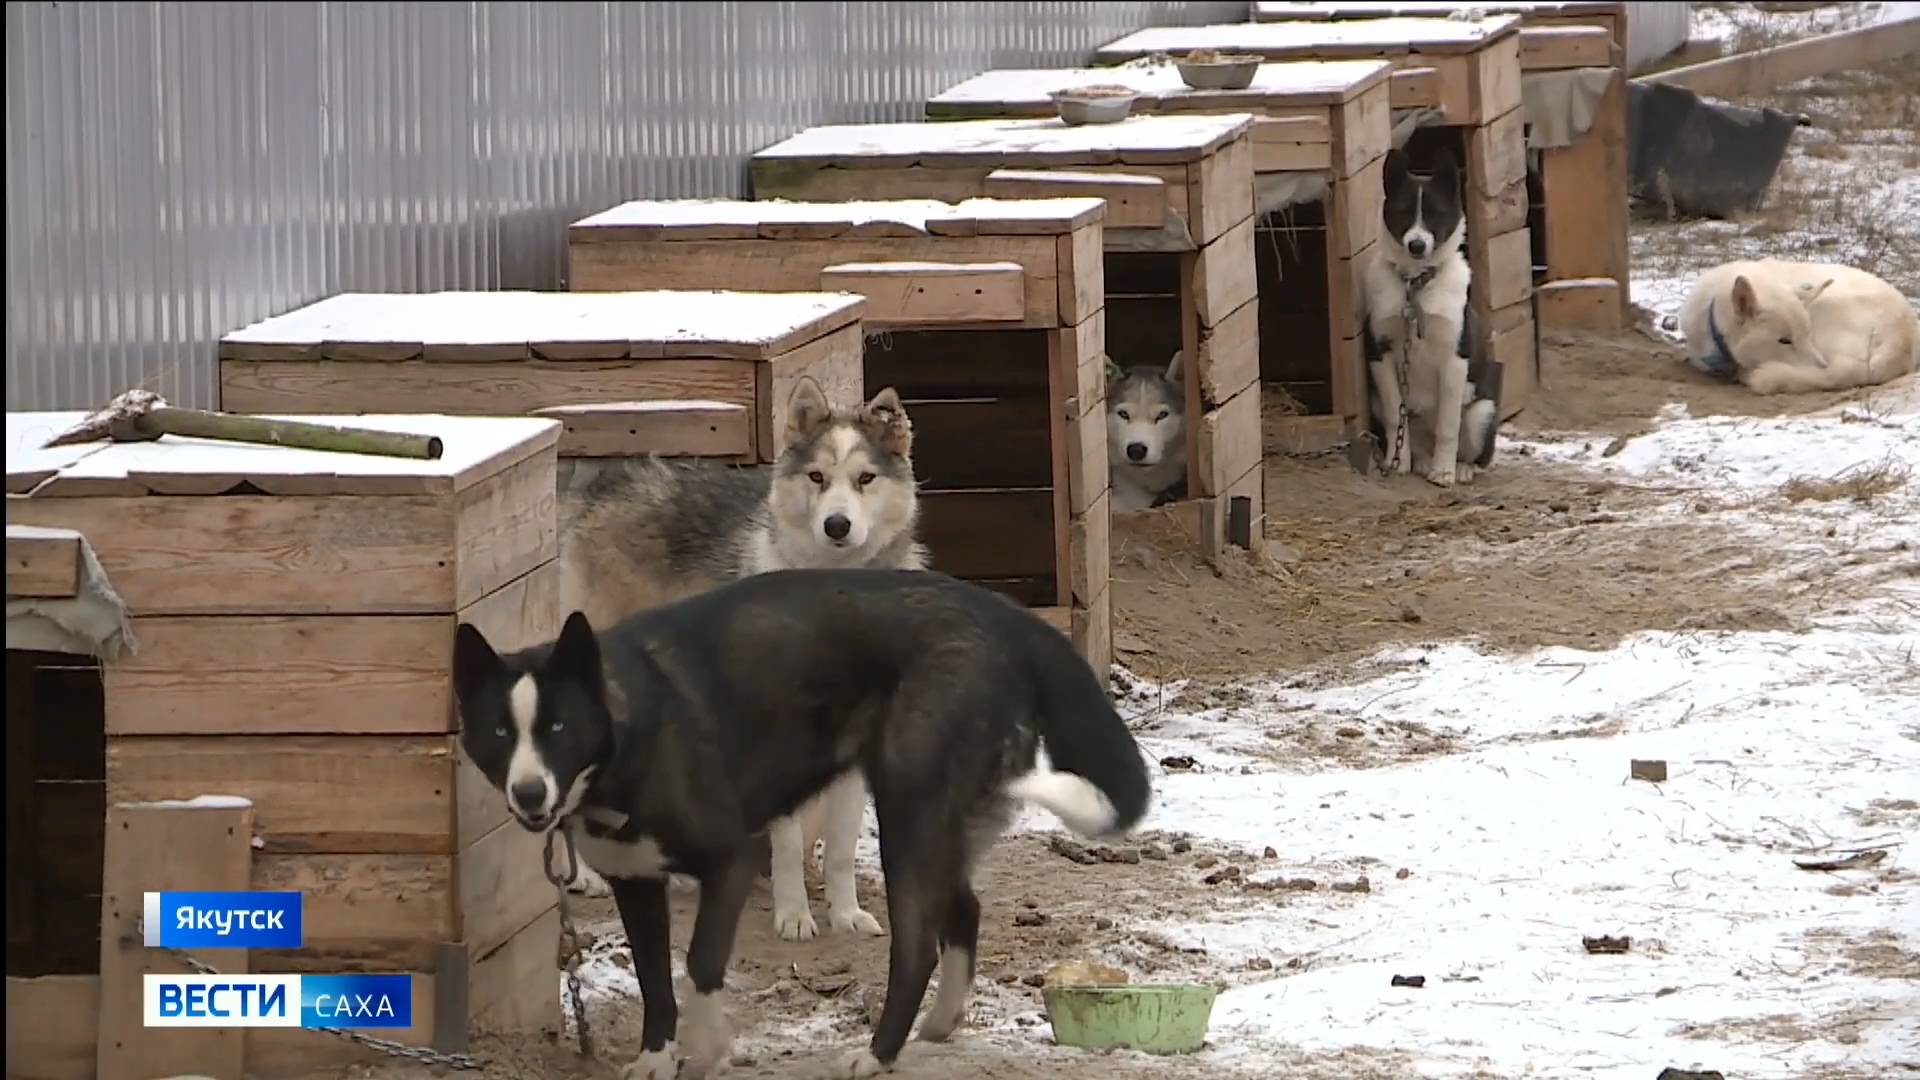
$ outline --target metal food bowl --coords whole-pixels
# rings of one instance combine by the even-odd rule
[[[1054,93],[1053,100],[1060,119],[1068,125],[1099,124],[1114,123],[1128,118],[1137,94],[1082,95],[1070,90]]]
[[[1257,73],[1261,60],[1259,56],[1229,55],[1213,61],[1202,62],[1176,61],[1176,67],[1183,82],[1191,88],[1202,90],[1234,90],[1248,88]]]

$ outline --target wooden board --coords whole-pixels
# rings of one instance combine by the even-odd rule
[[[1083,325],[1104,310],[1105,301],[1104,229],[1085,228],[1056,240],[1058,304],[1057,319],[1061,326]],[[1173,199],[1178,193],[1168,191],[1169,198]]]
[[[1489,351],[1491,357],[1504,365],[1501,405],[1502,420],[1512,417],[1529,402],[1538,383],[1537,336],[1531,317],[1525,317],[1523,321],[1506,329],[1496,329],[1491,336]],[[1524,311],[1526,305],[1515,305],[1514,312]]]
[[[751,411],[742,405],[712,401],[667,401],[653,400],[564,405],[534,411],[537,415],[559,420],[563,425],[558,451],[562,457],[632,457],[652,454],[671,457],[702,457],[746,461],[754,459],[754,428]]]
[[[569,244],[640,241],[680,242],[718,239],[817,240],[886,234],[919,237],[1026,236],[1063,234],[1101,221],[1103,209],[1092,199],[1071,197],[1056,191],[1043,198],[976,198],[953,203],[933,200],[888,200],[869,202],[806,202],[723,200],[639,200],[622,204],[573,223],[568,230]]]
[[[1560,26],[1556,27],[1522,27],[1519,61],[1523,71],[1536,71],[1591,67],[1619,67],[1620,63],[1612,33],[1605,28],[1582,26]]]
[[[1471,58],[1470,79],[1472,89],[1471,108],[1463,117],[1464,122],[1476,124],[1487,123],[1521,106],[1523,85],[1519,56],[1520,40],[1517,34],[1490,43]]]
[[[1207,412],[1203,419],[1200,446],[1201,493],[1211,496],[1224,493],[1231,484],[1261,460],[1263,454],[1260,406],[1261,393],[1259,386],[1249,386],[1220,407]]]
[[[378,414],[378,409],[375,415],[355,416],[350,425],[375,430],[436,436],[442,440],[443,452],[438,460],[295,449],[288,447],[167,435],[153,441],[103,444],[96,451],[63,467],[34,488],[33,498],[162,495],[173,496],[222,495],[243,485],[274,495],[437,495],[464,490],[515,463],[537,455],[557,444],[560,426],[552,421],[524,418]],[[323,423],[342,423],[333,415],[282,415],[282,418]],[[80,414],[46,414],[77,418]]]
[[[1387,87],[1380,86],[1369,89],[1343,105],[1333,119],[1333,147],[1340,175],[1352,175],[1388,152],[1392,138],[1392,126],[1390,93]]]
[[[186,973],[186,966],[163,951],[145,948],[139,927],[144,911],[144,894],[149,891],[235,891],[249,888],[254,810],[241,799],[205,805],[153,804],[118,805],[108,809],[103,884],[98,1031],[98,1070],[102,1077],[167,1076],[178,1073],[204,1074],[216,1080],[242,1080],[244,1028],[147,1028],[142,1020],[145,973]],[[247,950],[188,950],[200,960],[225,974],[246,974],[250,968]]]
[[[935,491],[920,497],[921,534],[931,552],[932,568],[957,577],[998,579],[1052,576],[1056,571],[1052,494],[1049,488],[1017,490]]]
[[[7,500],[8,523],[71,528],[89,536],[104,570],[134,615],[416,614],[453,612],[552,559],[557,549],[553,449],[455,495],[385,497],[354,495],[305,498],[240,495],[206,498],[32,498]]]
[[[1198,161],[1244,133],[1252,122],[1248,115],[1138,115],[1113,124],[1066,126],[1056,120],[992,119],[935,124],[916,123],[835,125],[809,128],[753,155],[755,197],[783,191],[797,169],[806,171],[831,167],[922,166],[941,168],[975,165],[1004,167],[1136,164],[1176,164]]]
[[[1076,647],[1087,661],[1097,680],[1103,688],[1108,687],[1111,676],[1112,637],[1111,616],[1111,589],[1103,592],[1087,607],[1074,606],[1071,610],[1071,637]]]
[[[1197,316],[1202,328],[1213,327],[1257,297],[1256,271],[1254,257],[1255,217],[1246,216],[1198,253],[1193,292]]]
[[[803,377],[813,380],[829,401],[851,403],[866,400],[864,389],[864,338],[857,328],[849,327],[815,340],[784,356],[756,367],[755,441],[756,455],[762,463],[772,463],[784,451],[789,423],[789,408],[797,385]]]
[[[1682,87],[1704,96],[1737,101],[1763,96],[1778,87],[1835,71],[1863,68],[1920,52],[1920,16],[1908,15],[1874,25],[1812,38],[1640,77],[1635,82],[1650,83],[1657,82]]]
[[[55,975],[35,978],[7,977],[5,989],[6,1036],[5,1049],[8,1080],[94,1080],[97,1074],[98,1025],[100,1016],[100,981],[98,975]]]
[[[1385,80],[1392,65],[1376,60],[1304,60],[1281,64],[1262,64],[1249,87],[1237,90],[1194,90],[1186,85],[1174,66],[992,70],[976,75],[927,100],[927,115],[936,119],[971,117],[1054,117],[1053,92],[1085,84],[1122,85],[1137,91],[1132,113],[1263,111],[1270,108],[1336,105]]]
[[[1468,152],[1467,159],[1470,197],[1476,195],[1483,199],[1498,195],[1515,183],[1525,181],[1527,174],[1527,148],[1525,140],[1525,108],[1514,108],[1486,125],[1470,129],[1467,135]]]
[[[1619,282],[1606,278],[1588,278],[1544,283],[1535,287],[1539,320],[1543,326],[1561,329],[1577,329],[1607,331],[1619,329],[1622,302]]]
[[[1253,171],[1253,147],[1250,139],[1243,136],[1232,140],[1201,162],[1187,170],[1189,212],[1188,217],[1189,236],[1200,246],[1209,246],[1224,237],[1254,215]]]
[[[1252,134],[1253,169],[1257,173],[1325,170],[1333,160],[1333,150],[1327,138],[1329,125],[1324,119],[1305,117],[1263,118],[1257,118]]]
[[[1260,374],[1259,303],[1250,301],[1201,333],[1198,357],[1198,365],[1203,403],[1210,408],[1228,399],[1256,382]]]
[[[81,534],[72,530],[9,525],[6,531],[6,594],[10,597],[58,598],[76,596],[79,583]]]
[[[1074,517],[1070,525],[1070,592],[1077,606],[1088,606],[1108,589],[1111,565],[1109,496],[1104,491],[1086,513]]]
[[[1485,262],[1474,267],[1475,274],[1485,282],[1485,307],[1495,310],[1525,301],[1531,293],[1532,273],[1530,230],[1520,229],[1493,238],[1483,246],[1474,246],[1485,253]]]
[[[1515,15],[1497,15],[1475,20],[1419,18],[1387,18],[1349,21],[1219,24],[1200,26],[1164,26],[1139,30],[1095,50],[1096,63],[1114,64],[1158,53],[1179,54],[1205,48],[1228,52],[1256,54],[1270,60],[1331,59],[1398,57],[1413,53],[1435,56],[1468,54],[1506,36],[1517,36],[1521,20]]]
[[[1389,104],[1392,109],[1405,109],[1437,107],[1441,104],[1440,72],[1438,68],[1426,65],[1400,67],[1392,75],[1389,88]]]
[[[554,406],[645,399],[708,400],[751,406],[755,361],[734,359],[675,359],[671,360],[542,361],[450,365],[329,361],[223,362],[220,366],[223,407],[231,411],[263,413],[305,412],[339,414],[406,408],[423,412],[492,417],[523,414]]]
[[[1342,19],[1398,17],[1445,17],[1468,6],[1487,13],[1525,15],[1529,21],[1587,16],[1619,14],[1623,5],[1617,0],[1491,0],[1466,5],[1457,0],[1255,0],[1251,7],[1254,21],[1289,21],[1307,19]]]
[[[569,250],[570,286],[578,291],[645,288],[700,288],[724,282],[735,288],[777,292],[819,289],[819,275],[825,267],[853,261],[1013,262],[1023,267],[1025,325],[1050,328],[1062,324],[1063,294],[1073,279],[1058,266],[1057,243],[1068,243],[1068,236],[1009,236],[843,237],[742,241],[709,240],[680,242],[668,251],[641,241],[573,243]],[[604,395],[597,400],[663,396],[655,394]],[[1071,234],[1099,237],[1101,231],[1087,226]]]
[[[1549,279],[1609,278],[1617,283],[1619,304],[1604,328],[1621,328],[1627,323],[1630,268],[1627,219],[1627,152],[1624,78],[1617,74],[1597,103],[1593,127],[1571,146],[1542,151],[1540,171],[1541,194],[1545,207],[1545,245]]]
[[[254,802],[255,828],[264,853],[453,853],[455,849],[453,806],[456,750],[453,736],[300,736],[230,735],[118,737],[108,741],[107,792],[113,802],[181,800],[212,793],[240,795]]]
[[[922,493],[953,489],[1044,487],[1052,486],[1050,408],[1043,394],[1029,394],[966,400],[906,400],[904,404],[914,430],[914,467]]]
[[[1107,228],[1160,228],[1164,225],[1167,209],[1165,182],[1159,178],[1118,173],[1078,173],[1070,171],[1050,171],[998,169],[988,174],[985,187],[989,194],[997,198],[1012,199],[1074,195],[1101,199],[1107,208],[1103,226]],[[869,311],[868,322],[875,317]]]
[[[832,330],[859,322],[861,303],[843,295],[786,293],[775,298],[748,292],[708,291],[636,293],[621,297],[562,292],[343,293],[296,311],[259,322],[221,338],[220,359],[257,361],[326,359],[382,362],[414,359],[489,362],[525,359],[546,347],[590,346],[590,355],[604,359],[683,357],[766,359]]]
[[[822,269],[820,283],[823,290],[861,294],[868,302],[865,323],[871,326],[920,326],[1019,321],[1024,313],[1024,284],[1022,267],[1016,262],[968,263],[913,262],[865,262],[836,264]]]

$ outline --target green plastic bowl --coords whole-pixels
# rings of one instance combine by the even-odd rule
[[[1193,1053],[1204,1046],[1218,989],[1210,985],[1176,984],[1172,985],[1066,985],[1045,987],[1043,993],[1047,1013],[1058,1044],[1091,1050],[1127,1049],[1160,1055]]]

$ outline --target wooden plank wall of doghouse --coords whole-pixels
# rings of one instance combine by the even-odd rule
[[[1254,257],[1253,142],[1246,133],[1188,167],[1189,229],[1202,246],[1192,255],[1191,302],[1182,313],[1183,348],[1198,362],[1185,366],[1190,418],[1197,400],[1202,410],[1199,425],[1189,424],[1190,488],[1201,497],[1200,539],[1210,558],[1219,555],[1233,540],[1228,531],[1232,499],[1245,498],[1250,503],[1248,545],[1255,552],[1263,547],[1264,502],[1261,439],[1257,283]]]
[[[1470,292],[1472,305],[1483,321],[1490,357],[1503,363],[1502,414],[1509,417],[1526,404],[1538,382],[1537,337],[1533,308],[1531,232],[1528,227],[1527,154],[1519,59],[1521,35],[1512,33],[1468,56],[1470,101],[1465,185],[1469,255],[1475,269]]]
[[[826,276],[845,284],[850,275],[828,267],[1015,264],[1021,269],[1024,303],[1017,320],[986,312],[892,326],[870,320],[863,375],[866,397],[890,385],[900,394],[913,426],[915,472],[920,484],[920,532],[937,570],[996,589],[1047,613],[1074,641],[1104,682],[1110,653],[1107,467],[1104,418],[1106,331],[1101,222],[1010,235],[932,234],[898,222],[847,226],[823,210],[820,223],[769,225],[758,235],[740,236],[741,228],[678,224],[670,230],[574,227],[570,240],[570,283],[575,291],[718,288],[779,292],[819,290]]]

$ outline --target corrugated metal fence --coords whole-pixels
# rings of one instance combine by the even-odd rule
[[[1690,32],[1692,4],[1673,2],[1641,2],[1630,0],[1626,4],[1629,34],[1627,63],[1630,71],[1637,71],[1643,66],[1668,55],[1685,43]]]
[[[214,343],[223,332],[337,292],[559,287],[567,221],[631,197],[730,196],[745,191],[745,156],[811,124],[918,119],[925,98],[982,69],[1081,63],[1095,46],[1143,25],[1244,20],[1246,2],[199,3],[7,3],[7,409],[89,408],[131,385],[149,385],[180,405],[216,405]]]

